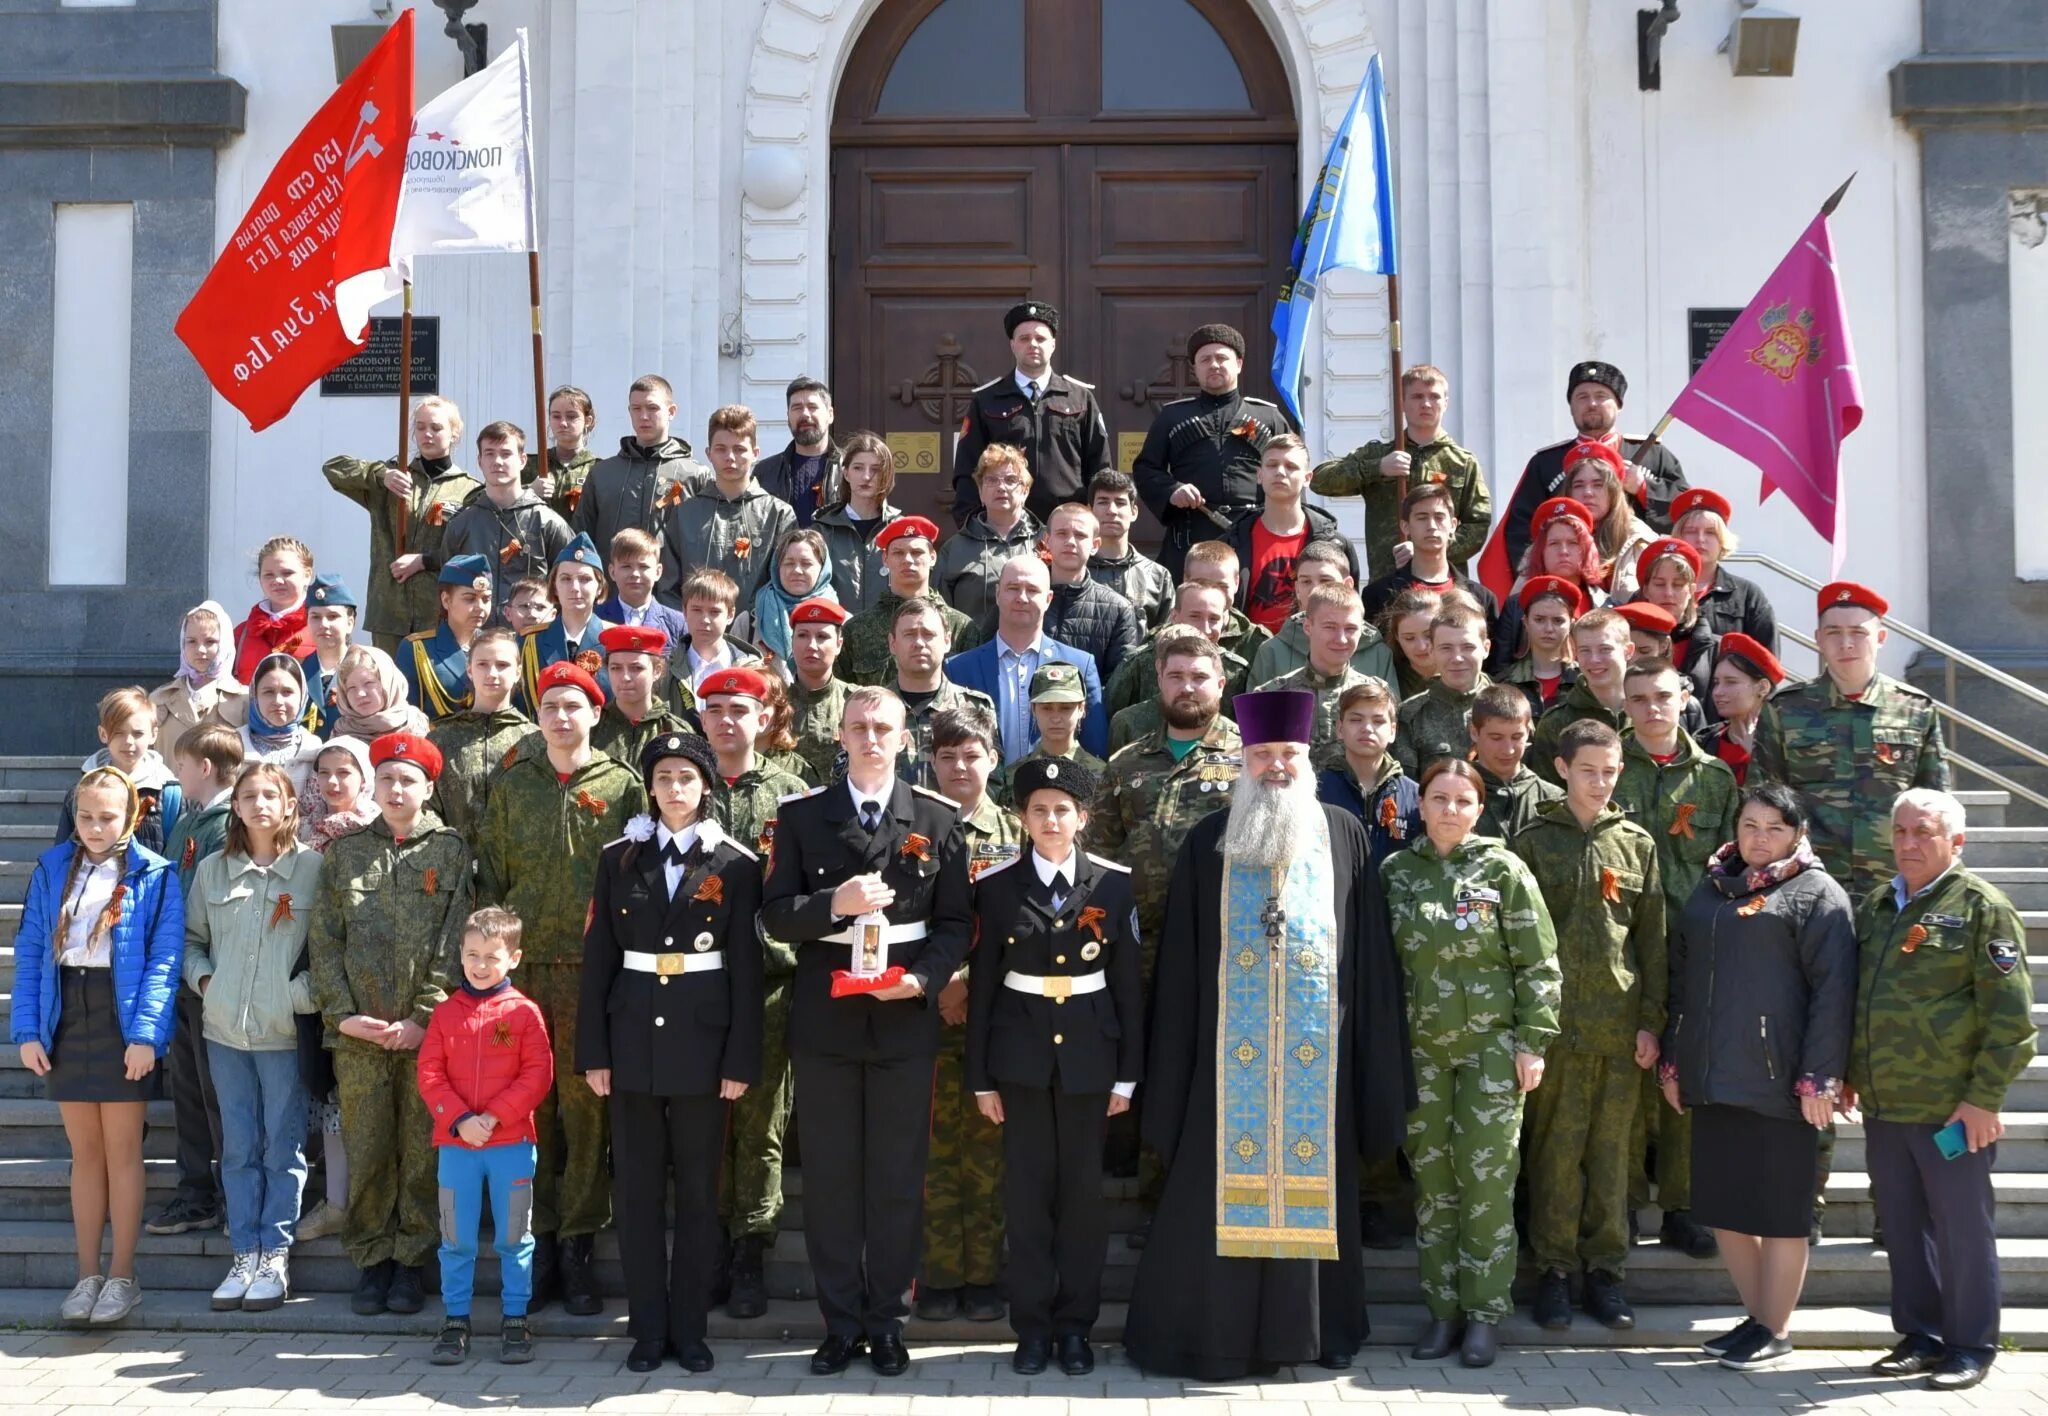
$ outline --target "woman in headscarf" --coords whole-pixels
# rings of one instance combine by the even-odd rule
[[[354,645],[344,654],[339,673],[340,695],[332,737],[353,737],[367,743],[390,732],[426,736],[431,726],[425,713],[410,703],[408,684],[396,663],[388,653],[372,646]]]
[[[809,598],[837,599],[831,558],[822,532],[806,528],[790,531],[776,548],[772,574],[756,593],[753,609],[753,632],[756,643],[765,650],[769,661],[786,679],[793,671],[790,667],[790,611]]]
[[[158,716],[157,752],[174,767],[177,743],[188,733],[212,721],[239,728],[247,718],[249,690],[233,676],[229,659],[231,621],[221,604],[208,599],[188,610],[180,621],[179,669],[173,679],[148,694]]]
[[[240,731],[245,762],[264,761],[284,767],[293,779],[295,789],[303,795],[321,744],[318,735],[304,726],[308,705],[308,685],[301,662],[287,654],[273,654],[260,661],[251,679],[251,709]]]

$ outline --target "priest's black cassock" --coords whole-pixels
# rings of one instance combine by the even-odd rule
[[[1221,842],[1231,813],[1219,809],[1193,828],[1176,863],[1158,955],[1147,1062],[1142,1136],[1167,1165],[1164,1189],[1136,1279],[1125,1331],[1126,1354],[1142,1370],[1208,1381],[1227,1381],[1328,1355],[1350,1357],[1368,1336],[1356,1193],[1358,1160],[1387,1156],[1402,1142],[1414,1094],[1400,966],[1392,939],[1380,925],[1368,840],[1356,816],[1324,806],[1329,832],[1336,938],[1342,941],[1336,984],[1342,1013],[1338,1036],[1335,1177],[1336,1260],[1222,1257],[1217,1253],[1218,1033],[1222,920],[1218,884],[1225,871]]]

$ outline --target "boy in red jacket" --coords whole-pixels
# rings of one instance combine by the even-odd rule
[[[532,1338],[527,1319],[535,1244],[530,1225],[536,1154],[533,1114],[552,1083],[555,1063],[539,1006],[512,986],[507,974],[520,963],[521,919],[510,911],[495,907],[478,910],[467,918],[461,949],[462,985],[434,1010],[417,1062],[418,1086],[433,1122],[444,1203],[440,1261],[445,1319],[430,1359],[437,1365],[457,1364],[467,1359],[471,1333],[470,1310],[483,1195],[488,1187],[501,1267],[502,1363],[532,1361]]]

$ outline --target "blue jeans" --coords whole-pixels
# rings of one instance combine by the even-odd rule
[[[536,1148],[531,1141],[474,1148],[458,1142],[438,1146],[441,1287],[447,1316],[466,1317],[470,1314],[483,1197],[488,1188],[501,1270],[501,1312],[506,1318],[525,1316],[530,1300],[535,1242],[531,1227]]]
[[[303,1146],[311,1103],[300,1079],[297,1050],[245,1051],[208,1039],[207,1058],[220,1109],[222,1140],[222,1179],[227,1221],[237,1255],[290,1247],[308,1171]]]

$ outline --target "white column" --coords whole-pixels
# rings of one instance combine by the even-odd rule
[[[2012,193],[2008,243],[2011,383],[2013,446],[2008,472],[2013,484],[2013,541],[2016,576],[2023,580],[2048,580],[2048,499],[2039,495],[2039,470],[2048,458],[2048,400],[2040,396],[2041,371],[2048,368],[2048,190]]]
[[[130,333],[135,209],[131,204],[58,204],[54,224],[54,333],[52,353],[52,427],[49,478],[49,581],[51,585],[125,585],[129,486]]]

